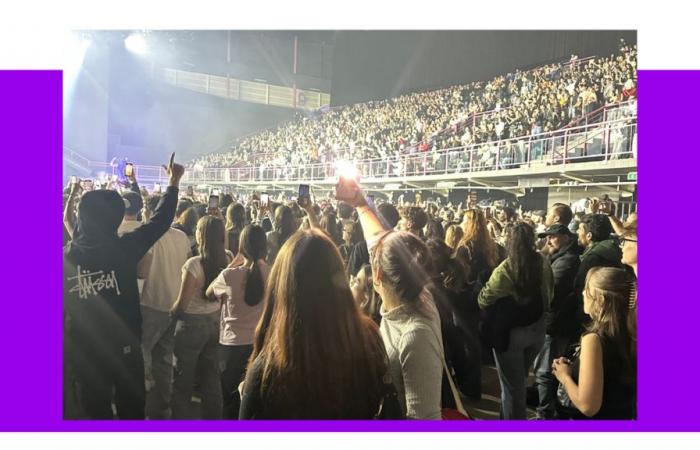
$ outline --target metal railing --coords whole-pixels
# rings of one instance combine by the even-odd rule
[[[350,161],[358,169],[364,180],[389,182],[412,177],[431,176],[517,169],[552,165],[563,166],[574,163],[636,158],[636,145],[637,127],[636,118],[624,118],[518,138],[432,151],[407,153],[398,156]],[[237,184],[299,182],[317,182],[334,180],[336,176],[337,161],[298,165],[262,165],[242,167],[209,167],[187,168],[182,181],[186,184]],[[160,166],[135,165],[136,176],[142,184],[167,183],[167,175]],[[117,169],[109,164],[89,161],[90,168],[113,175]]]
[[[550,133],[543,133],[516,139],[510,139],[468,146],[451,148],[436,151],[410,153],[393,157],[351,161],[365,179],[374,180],[433,175],[455,174],[479,171],[503,170],[543,165],[563,165],[580,162],[601,161],[630,158],[636,158],[637,123],[628,119],[619,119],[603,123],[591,124]],[[185,182],[198,184],[300,182],[324,181],[335,177],[336,161],[301,165],[265,165],[233,168],[219,167],[191,168],[186,170]]]

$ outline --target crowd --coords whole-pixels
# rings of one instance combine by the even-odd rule
[[[70,185],[65,194],[64,305],[64,417],[99,419],[404,419],[468,418],[461,399],[482,397],[481,365],[495,362],[501,387],[501,419],[525,419],[529,392],[533,392],[538,418],[634,419],[636,415],[636,296],[637,250],[636,213],[619,220],[607,199],[588,202],[586,213],[576,219],[569,205],[555,204],[549,210],[526,213],[504,205],[493,212],[472,203],[440,206],[417,197],[413,203],[369,202],[356,180],[340,178],[335,198],[300,197],[294,201],[225,195],[209,205],[190,192],[178,191],[184,168],[172,160],[167,167],[170,183],[164,192],[143,197],[134,176],[123,193],[108,188],[82,192],[79,182]],[[525,386],[530,370],[535,374],[535,386]]]
[[[214,167],[270,167],[297,166],[341,160],[385,159],[408,153],[433,152],[438,150],[504,140],[516,142],[520,137],[551,132],[563,128],[602,106],[636,99],[636,45],[629,45],[621,41],[619,52],[608,57],[596,57],[581,61],[575,56],[565,63],[549,64],[532,70],[509,73],[486,82],[475,82],[433,91],[413,93],[386,100],[356,104],[331,110],[317,117],[304,117],[241,139],[227,152],[204,155],[193,162],[191,166]]]

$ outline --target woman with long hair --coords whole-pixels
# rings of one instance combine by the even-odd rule
[[[351,287],[353,295],[362,312],[373,320],[379,326],[381,322],[381,299],[375,290],[373,285],[371,265],[365,263],[355,277],[351,277]]]
[[[465,212],[462,224],[464,233],[456,251],[456,255],[460,260],[468,269],[468,281],[472,282],[479,280],[484,283],[488,278],[493,270],[503,260],[503,255],[496,242],[490,234],[487,228],[487,223],[483,212],[478,209],[470,209]]]
[[[475,399],[480,399],[482,394],[481,381],[482,349],[479,336],[479,328],[480,314],[478,304],[478,294],[491,275],[494,269],[504,258],[502,249],[491,236],[487,228],[486,218],[483,211],[474,207],[464,212],[461,227],[464,233],[455,250],[455,257],[465,269],[465,292],[460,296],[461,302],[454,304],[453,318],[464,337],[468,348],[468,372],[472,375],[468,384],[463,387],[466,394]]]
[[[355,181],[341,179],[342,186],[337,186],[337,196],[356,208],[369,247],[373,283],[382,300],[380,329],[389,360],[389,369],[398,393],[401,406],[407,417],[419,419],[441,419],[441,396],[444,358],[439,315],[430,290],[431,281],[430,274],[432,263],[429,250],[420,237],[410,232],[388,230],[373,210],[368,206],[362,191]]]
[[[246,212],[244,206],[238,203],[229,206],[226,211],[226,248],[234,255],[238,255],[239,245],[239,241],[240,235],[246,223]]]
[[[463,228],[458,224],[454,223],[450,223],[446,228],[445,233],[445,242],[450,248],[453,254],[458,247],[464,233]]]
[[[251,354],[255,328],[262,314],[264,290],[270,267],[266,264],[267,244],[265,232],[259,225],[247,225],[240,234],[240,254],[243,258],[242,264],[224,269],[207,289],[207,294],[210,298],[218,297],[222,302],[219,339],[221,354],[221,381],[223,392],[224,418],[234,419],[238,418],[239,401],[238,386],[244,373],[247,361]]]
[[[191,258],[184,265],[182,271],[182,281],[177,300],[173,306],[172,313],[178,319],[176,324],[174,354],[177,360],[173,382],[172,415],[174,419],[192,418],[190,407],[193,388],[196,382],[199,386],[202,397],[202,419],[221,419],[222,409],[222,398],[218,359],[220,304],[218,300],[210,300],[206,295],[206,290],[209,285],[230,262],[232,255],[224,248],[225,232],[223,221],[213,216],[204,216],[197,222],[196,233],[199,255]]]
[[[502,335],[497,336],[491,343],[501,386],[501,418],[506,419],[526,419],[526,382],[528,370],[544,343],[546,327],[544,319],[544,310],[550,303],[553,296],[553,274],[548,261],[536,250],[534,229],[525,223],[519,222],[512,226],[508,239],[507,258],[493,272],[478,296],[479,307],[492,312],[494,321],[502,325],[494,325]]]
[[[280,205],[275,209],[274,216],[274,230],[267,233],[268,247],[268,251],[267,260],[269,264],[273,264],[280,249],[293,233],[297,230],[298,226],[294,217],[292,210],[288,207],[284,205]]]
[[[386,354],[376,326],[369,318],[363,316],[354,300],[345,276],[342,262],[336,246],[321,230],[311,229],[293,234],[282,247],[270,273],[265,298],[264,312],[256,330],[254,348],[248,368],[243,390],[240,419],[370,419],[375,417],[381,409],[388,406],[383,400],[388,387]]]
[[[594,267],[588,272],[583,296],[585,313],[593,319],[582,337],[580,346],[572,359],[562,357],[555,359],[552,368],[553,373],[560,382],[557,411],[561,417],[604,419],[636,419],[636,284],[632,276],[622,268]]]

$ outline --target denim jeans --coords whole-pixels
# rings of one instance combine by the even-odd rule
[[[501,418],[505,420],[519,419],[523,420],[527,418],[526,411],[526,379],[536,357],[543,345],[545,337],[546,326],[543,317],[533,324],[526,327],[513,328],[510,332],[510,336],[508,350],[504,352],[493,351],[501,387]]]
[[[545,337],[545,342],[535,360],[535,384],[538,390],[539,398],[539,403],[537,409],[537,416],[540,418],[553,418],[555,415],[556,397],[556,393],[559,382],[551,372],[551,367],[554,359],[565,354],[568,347],[571,343],[571,339],[559,336],[552,336],[548,334]]]
[[[176,359],[172,401],[172,419],[192,419],[197,418],[192,410],[191,399],[194,386],[196,381],[202,397],[202,419],[220,419],[222,415],[222,396],[218,357],[220,312],[209,314],[186,314],[176,323],[174,355]]]
[[[146,385],[146,417],[150,419],[168,419],[172,392],[173,365],[173,354],[175,342],[174,332],[175,327],[169,313],[156,310],[141,305],[142,319],[142,347],[144,362]]]
[[[238,391],[238,387],[244,376],[248,361],[253,349],[253,345],[237,345],[233,346],[225,345],[220,345],[220,358],[221,380],[223,395],[223,415],[225,419],[238,419],[240,404],[240,395]]]

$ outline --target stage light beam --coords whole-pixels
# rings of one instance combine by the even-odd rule
[[[143,55],[147,54],[149,50],[149,46],[147,41],[144,35],[140,33],[133,33],[126,38],[124,42],[127,49],[131,52],[138,55]]]

